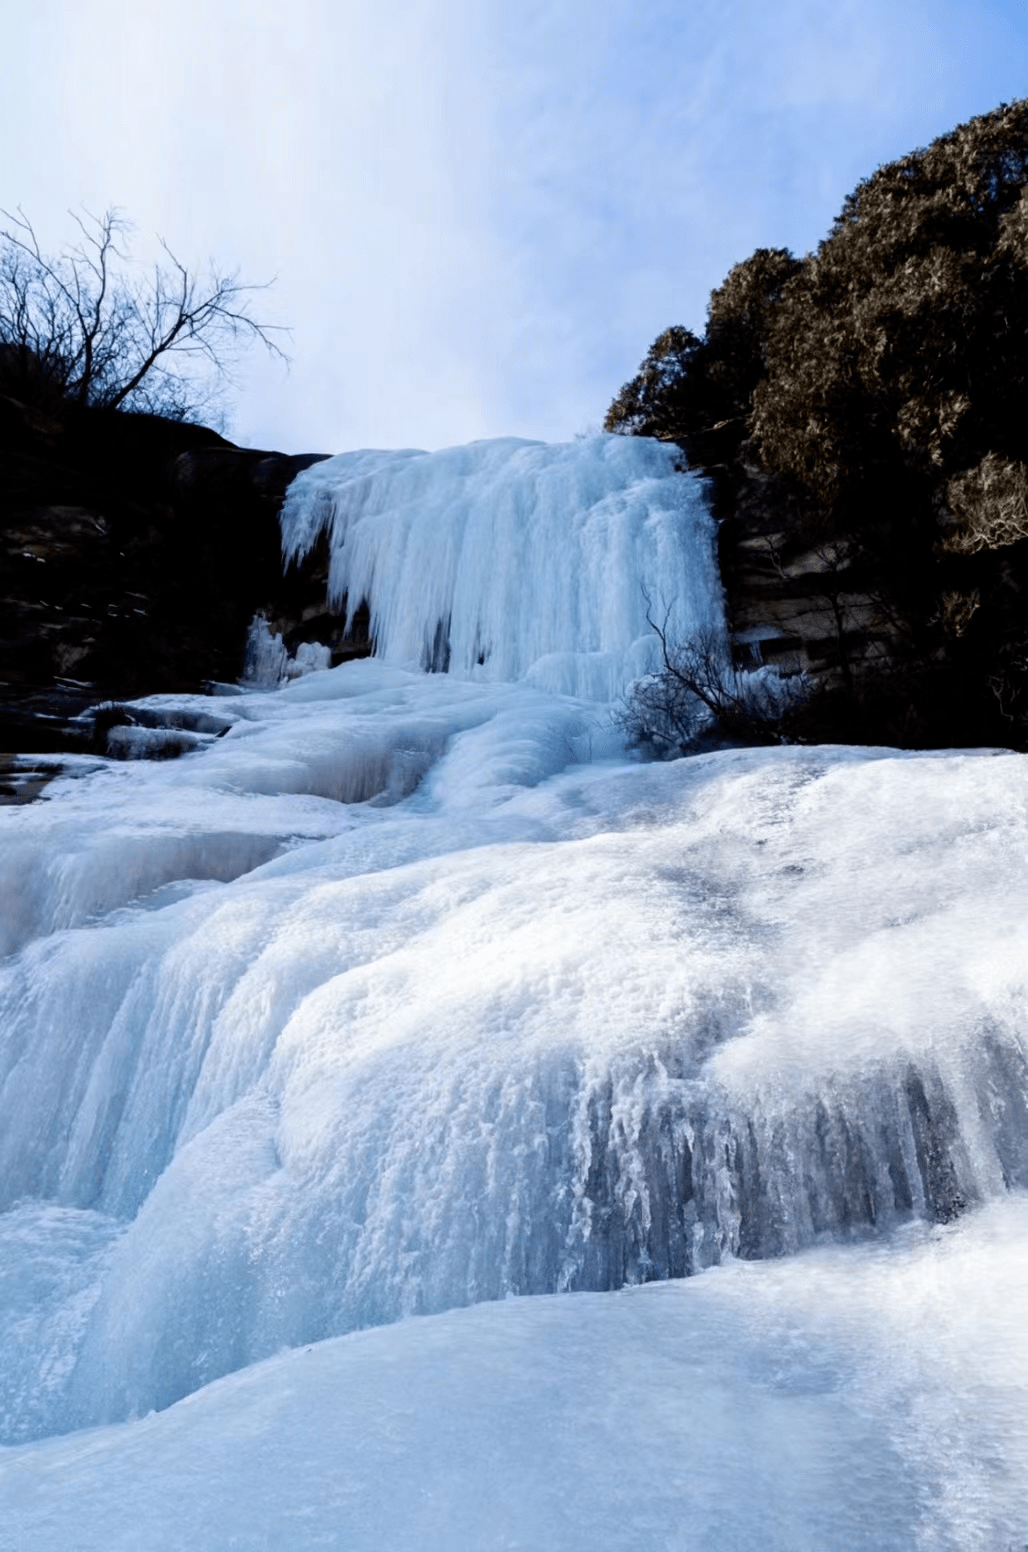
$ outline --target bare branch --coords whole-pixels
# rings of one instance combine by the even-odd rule
[[[166,260],[147,271],[134,265],[125,240],[131,226],[115,207],[100,215],[71,212],[81,238],[54,256],[45,255],[31,222],[21,210],[0,212],[8,224],[0,227],[0,391],[57,393],[65,400],[107,407],[153,411],[181,418],[209,402],[214,384],[228,380],[231,362],[242,347],[256,342],[284,363],[288,358],[275,337],[286,331],[262,322],[250,311],[254,295],[268,287],[241,282],[237,272],[222,273],[212,263],[204,275],[191,271],[160,238]]]
[[[661,624],[653,618],[651,598],[644,592],[648,621],[660,644],[664,668],[635,682],[614,718],[631,743],[662,758],[679,756],[695,746],[703,735],[716,730],[726,736],[759,743],[789,742],[793,711],[809,691],[803,675],[784,678],[768,668],[749,673],[734,668],[729,642],[724,633],[709,628],[698,632],[682,643],[672,642],[667,634],[672,605],[666,607]]]

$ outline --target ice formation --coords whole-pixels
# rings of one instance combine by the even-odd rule
[[[139,707],[141,721],[215,717],[229,729],[170,765],[73,761],[34,804],[0,811],[0,1439],[0,1492],[25,1545],[67,1545],[71,1497],[59,1497],[48,1531],[38,1484],[69,1472],[99,1516],[93,1545],[128,1545],[108,1501],[128,1471],[146,1500],[148,1472],[174,1476],[202,1457],[245,1484],[266,1471],[254,1439],[311,1405],[310,1438],[338,1423],[349,1451],[326,1490],[324,1545],[587,1545],[593,1491],[632,1530],[609,1545],[752,1546],[743,1483],[768,1547],[992,1547],[1023,1536],[1028,1358],[967,1291],[981,1275],[1022,1298],[1028,1153],[1025,974],[1028,813],[1022,756],[789,748],[724,751],[658,766],[629,759],[581,663],[554,689],[538,666],[575,654],[530,613],[553,605],[544,585],[468,629],[411,540],[420,520],[413,510],[382,522],[380,656],[231,698],[156,697]],[[443,1484],[456,1532],[397,1485],[398,1462],[459,1428],[486,1366],[509,1375],[474,1436],[544,1503],[565,1466],[575,1531],[544,1539],[520,1510],[478,1529],[456,1477]],[[632,516],[634,556],[649,555],[642,532],[678,533],[679,604],[709,559],[707,518],[682,497],[671,522],[664,449],[625,442],[611,455],[590,445],[529,458],[593,501],[597,463],[623,483],[607,514],[653,498],[652,519]],[[396,479],[431,458],[451,463],[453,512],[467,499],[465,468],[519,460],[524,443],[454,455],[366,455],[361,509],[398,512]],[[627,1487],[585,1460],[605,1365],[634,1400],[609,1414],[604,1449],[652,1463]],[[962,1247],[958,1288],[928,1339],[914,1343],[902,1300],[946,1262],[946,1245]],[[640,620],[628,605],[616,630],[585,634],[627,672]],[[450,673],[410,665],[434,634],[436,605],[449,609]],[[529,1441],[568,1428],[561,1373],[582,1408],[581,1433],[535,1462]],[[659,1538],[673,1500],[685,1525],[729,1525],[736,1537]],[[443,1397],[400,1425],[406,1370]],[[394,612],[412,592],[405,565],[431,584],[415,630]],[[78,1458],[45,1434],[115,1423]],[[439,536],[451,535],[441,477],[421,469]],[[295,491],[286,529],[297,545],[322,519],[300,506]],[[480,1457],[460,1468],[472,1497],[499,1476]],[[370,1499],[407,1511],[404,1533],[383,1534]],[[240,1546],[263,1543],[239,1485]],[[483,666],[459,656],[506,620]],[[989,1421],[982,1374],[1003,1398],[1004,1432]],[[684,1290],[620,1287],[698,1272]],[[267,1358],[158,1419],[145,1416]],[[717,589],[687,617],[699,626],[721,607]],[[455,553],[486,519],[466,513]],[[604,527],[621,565],[623,529]]]
[[[606,702],[615,699],[630,681],[656,666],[656,640],[647,620],[648,600],[675,640],[722,621],[721,593],[714,553],[713,529],[698,476],[676,474],[677,450],[655,442],[606,436],[558,446],[512,439],[479,442],[430,454],[414,451],[348,453],[320,463],[300,475],[288,493],[281,520],[286,562],[302,557],[326,529],[331,547],[330,590],[335,605],[346,599],[350,621],[362,600],[369,600],[377,656],[399,666],[445,669],[461,678],[525,679],[547,690]]]
[[[295,654],[290,654],[280,634],[272,632],[266,618],[256,614],[249,628],[244,654],[243,683],[255,688],[275,688],[284,682],[331,666],[331,651],[327,646],[316,642],[302,642],[298,646]]]
[[[1024,1199],[996,1204],[949,1228],[908,1233],[886,1248],[816,1251],[778,1262],[736,1263],[693,1279],[596,1294],[504,1301],[371,1330],[279,1355],[220,1381],[162,1413],[127,1424],[0,1453],[0,1497],[9,1544],[39,1552],[116,1552],[324,1547],[343,1552],[502,1552],[514,1546],[549,1552],[724,1552],[987,1552],[1023,1546],[1028,1534],[1024,1377],[1028,1364],[1028,1213]]]

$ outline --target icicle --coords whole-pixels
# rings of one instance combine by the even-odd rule
[[[656,667],[656,641],[646,617],[650,607],[675,640],[722,623],[723,609],[714,553],[713,528],[700,478],[677,471],[676,450],[647,439],[600,436],[558,446],[505,438],[437,452],[347,453],[301,473],[288,492],[281,517],[284,557],[297,561],[325,529],[331,545],[330,596],[337,608],[345,598],[349,623],[363,599],[369,601],[376,654],[391,664],[494,680],[532,679],[541,689],[601,701],[613,701],[631,680]]]

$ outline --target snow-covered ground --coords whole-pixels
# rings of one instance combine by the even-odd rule
[[[215,715],[231,730],[173,763],[80,762],[32,803],[0,817],[0,1507],[0,1549],[181,1548],[1019,1548],[1028,1541],[1028,1061],[1026,1055],[1028,780],[1021,756],[789,748],[725,751],[654,767],[629,757],[610,722],[609,695],[648,662],[643,590],[674,592],[684,633],[719,621],[702,494],[655,445],[602,439],[554,451],[508,442],[443,454],[334,459],[298,481],[283,523],[290,544],[334,524],[341,591],[379,590],[380,657],[308,675],[274,693],[149,703]],[[559,637],[541,549],[521,593],[503,583],[467,630],[465,588],[515,521],[546,534],[573,595],[583,566],[631,566],[633,580],[576,639]],[[355,512],[366,516],[366,580],[344,572]],[[450,673],[427,672],[448,618]],[[414,566],[434,602],[415,620]],[[442,558],[420,537],[428,510]]]
[[[1028,1538],[1026,1388],[1028,1369],[1028,1204],[1021,1198],[984,1209],[956,1227],[898,1235],[889,1245],[814,1251],[787,1260],[718,1267],[696,1278],[600,1294],[568,1294],[487,1304],[353,1334],[269,1358],[146,1418],[0,1453],[1,1547],[38,1552],[178,1552],[182,1549],[338,1549],[343,1552],[641,1551],[754,1552],[954,1552],[1020,1549]]]

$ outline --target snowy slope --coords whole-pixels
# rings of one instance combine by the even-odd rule
[[[913,1552],[997,1552],[1028,1539],[1027,1337],[1023,1313],[1028,1294],[1028,1204],[1023,1198],[992,1207],[956,1227],[905,1237],[882,1250],[812,1252],[783,1262],[735,1264],[691,1279],[601,1295],[575,1294],[490,1304],[360,1333],[271,1358],[146,1419],[0,1453],[1,1544],[39,1552],[175,1552],[198,1548],[286,1552],[316,1547],[348,1552],[498,1552],[514,1548],[560,1552]]]
[[[484,666],[453,661],[463,624],[451,610],[451,673],[395,663],[436,633],[433,604],[408,637],[383,605],[381,657],[306,676],[281,691],[194,702],[232,725],[226,735],[171,764],[82,763],[31,806],[0,811],[0,1442],[0,1546],[246,1546],[751,1546],[759,1524],[769,1547],[993,1547],[1023,1535],[1028,1363],[1004,1311],[1023,1299],[1028,1105],[1024,987],[1028,928],[1028,790],[1021,756],[788,748],[732,751],[647,767],[621,749],[596,676],[576,666],[556,694],[538,667],[577,656],[530,620],[553,600],[527,591],[479,620],[507,632]],[[665,532],[681,599],[709,561],[709,522],[700,502],[668,506],[665,451],[643,445],[606,463],[585,443],[576,477],[528,444],[532,490],[551,464],[595,505],[598,465],[638,532]],[[406,596],[405,566],[391,572],[397,512],[395,474],[441,455],[369,455],[359,503],[380,513],[384,600]],[[467,497],[466,465],[518,463],[525,444],[501,444],[426,482],[439,535]],[[622,674],[640,649],[636,613],[586,641]],[[293,536],[313,533],[327,499],[321,486],[287,517]],[[697,587],[691,629],[718,619],[719,593]],[[687,1285],[608,1291],[692,1272]],[[101,1424],[114,1429],[47,1443],[45,1435]],[[562,1480],[568,1508],[546,1529]],[[186,1474],[195,1499],[173,1513]]]

